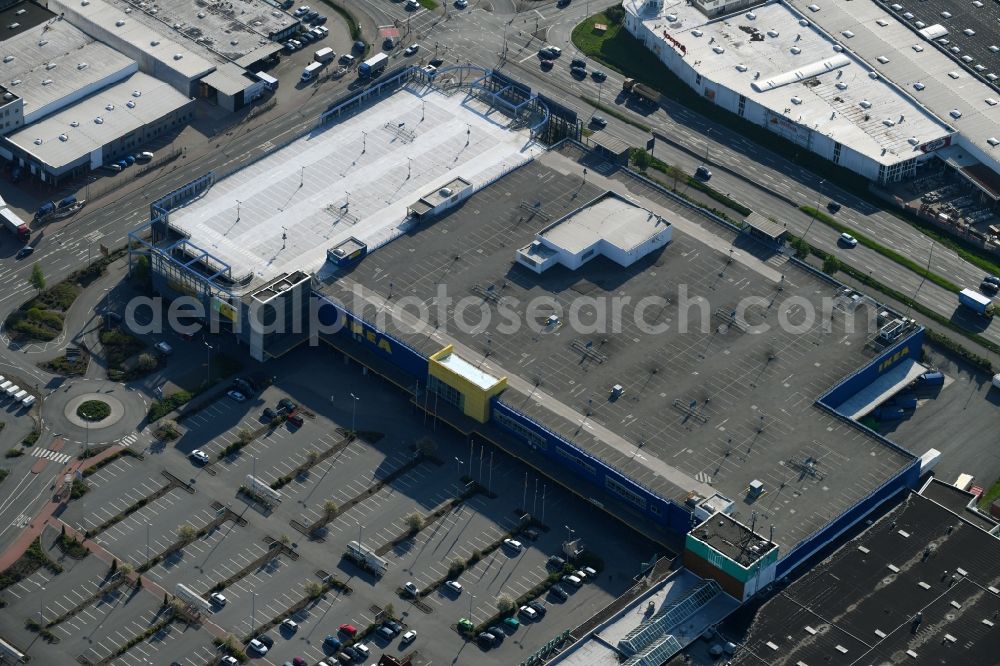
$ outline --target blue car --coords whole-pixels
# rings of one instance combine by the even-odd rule
[[[342,643],[337,637],[332,635],[328,635],[324,640],[324,646],[332,651],[335,651],[339,649]]]
[[[120,169],[124,169],[128,167],[129,166],[126,160],[121,160],[116,163],[119,167]]]
[[[127,155],[124,159],[128,166],[130,166],[134,165],[136,160],[135,156],[131,155]]]

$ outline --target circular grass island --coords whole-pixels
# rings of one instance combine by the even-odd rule
[[[98,422],[107,418],[111,412],[111,408],[109,404],[101,400],[95,400],[91,399],[84,402],[79,405],[76,411],[77,416],[86,421],[93,422]]]

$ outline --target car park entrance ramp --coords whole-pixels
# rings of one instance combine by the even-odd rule
[[[837,411],[855,420],[862,419],[897,392],[915,380],[922,374],[927,371],[926,367],[911,358],[894,367],[840,405]]]

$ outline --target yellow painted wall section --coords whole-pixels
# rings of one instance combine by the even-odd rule
[[[499,378],[495,384],[488,389],[484,390],[471,381],[442,365],[439,360],[446,357],[453,352],[453,345],[449,345],[429,357],[428,371],[430,375],[460,392],[464,398],[464,414],[482,423],[488,422],[490,415],[490,399],[507,388],[507,377]]]

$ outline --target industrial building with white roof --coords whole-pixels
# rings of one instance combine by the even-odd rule
[[[711,19],[698,4],[665,4],[660,0],[625,0],[625,27],[698,94],[724,108],[846,168],[877,182],[892,182],[911,176],[930,150],[951,138],[953,129],[867,65],[790,6],[776,1],[749,8],[742,0],[727,5],[742,11]],[[715,6],[712,16],[728,11]]]

